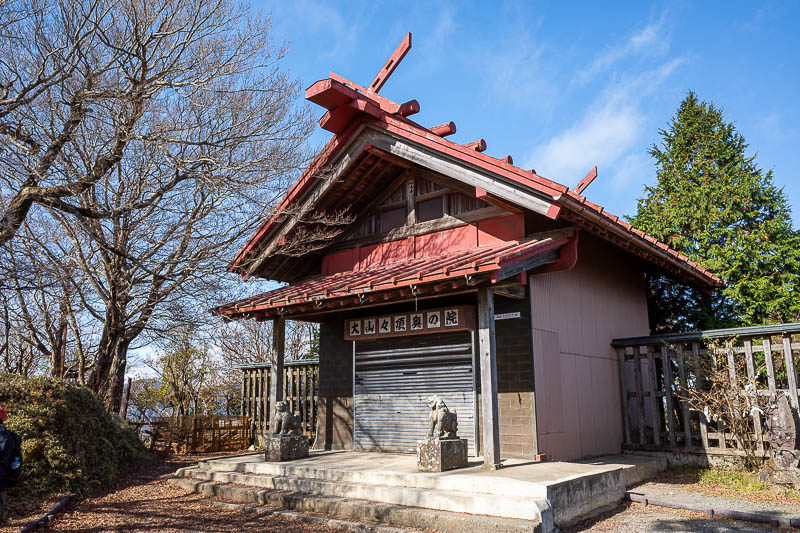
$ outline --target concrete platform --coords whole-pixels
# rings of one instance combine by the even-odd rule
[[[484,470],[481,458],[471,458],[467,468],[438,473],[424,473],[416,471],[416,457],[411,455],[353,452],[315,452],[306,458],[286,463],[267,463],[261,454],[255,454],[209,460],[179,471],[177,476],[196,480],[229,483],[279,491],[286,491],[330,497],[361,499],[395,505],[528,521],[539,525],[534,529],[549,532],[616,505],[623,499],[626,488],[638,483],[666,467],[666,461],[657,458],[625,454],[610,456],[579,462],[535,462],[512,459],[504,460],[500,470]]]

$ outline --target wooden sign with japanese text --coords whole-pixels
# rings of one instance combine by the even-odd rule
[[[452,331],[465,331],[475,329],[475,312],[472,306],[455,306],[444,308],[402,313],[387,314],[365,318],[355,318],[345,320],[344,340],[359,341],[365,341],[385,338],[434,333],[446,333]]]

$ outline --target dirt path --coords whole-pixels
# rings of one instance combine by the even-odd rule
[[[258,531],[296,533],[332,533],[337,531],[324,526],[303,523],[277,516],[264,516],[254,517],[235,510],[224,509],[194,494],[189,494],[167,483],[166,479],[178,468],[196,462],[203,458],[196,456],[173,457],[162,465],[152,465],[132,473],[112,492],[96,497],[86,499],[71,506],[66,513],[60,514],[47,531],[64,532],[103,532],[114,531],[137,532],[253,532]],[[0,529],[2,533],[18,532],[24,522],[19,518]],[[36,517],[37,509],[32,509],[30,518]]]
[[[794,531],[788,528],[774,529],[768,525],[757,524],[732,520],[716,519],[710,519],[699,513],[649,506],[645,510],[638,504],[626,503],[615,510],[567,529],[562,533],[598,533],[602,532],[625,533],[638,533],[642,532],[661,533],[731,533],[735,532],[756,533],[762,533],[766,531]]]
[[[789,502],[780,499],[776,496],[775,501],[750,501],[740,498],[734,498],[709,495],[690,489],[685,489],[678,485],[669,483],[649,482],[631,489],[631,492],[643,495],[648,498],[658,499],[676,503],[680,505],[694,505],[703,508],[732,510],[745,512],[766,514],[776,518],[795,518],[800,517],[800,501]]]

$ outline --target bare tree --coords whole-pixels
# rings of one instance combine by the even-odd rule
[[[14,327],[5,326],[5,337],[16,333],[29,351],[48,354],[51,371],[62,367],[95,390],[112,412],[118,412],[130,349],[181,328],[208,322],[207,309],[235,297],[224,269],[227,261],[266,216],[275,214],[274,206],[309,158],[305,143],[312,126],[307,108],[296,104],[300,87],[279,67],[286,50],[269,41],[270,22],[227,0],[81,0],[65,3],[53,0],[10,0],[0,4],[0,232],[0,252],[17,278],[23,273],[20,249],[32,274],[30,291],[0,292],[12,304]],[[344,213],[281,213],[302,220],[286,250],[310,250],[337,233],[353,218]],[[305,325],[289,336],[287,348],[298,355],[313,348],[314,332]],[[59,224],[59,238],[37,232],[36,213]],[[59,275],[46,282],[36,274],[46,260]],[[20,304],[39,311],[27,320]],[[317,179],[333,179],[322,170]],[[23,237],[18,249],[10,245]]]
[[[6,253],[0,265],[0,301],[4,339],[0,348],[6,372],[25,374],[32,369],[38,374],[46,370],[55,376],[73,375],[82,381],[85,375],[87,360],[83,341],[86,321],[80,314],[81,304],[77,291],[84,280],[76,264],[69,261],[69,249],[71,245],[58,225],[50,217],[30,217],[21,230],[20,238],[6,244]]]
[[[254,174],[279,172],[296,167],[296,151],[308,122],[290,104],[295,94],[291,81],[276,66],[285,51],[269,43],[269,21],[250,16],[246,8],[225,0],[199,2],[192,0],[79,0],[68,2],[52,0],[8,0],[0,5],[0,164],[0,245],[15,236],[34,203],[82,217],[104,218],[152,204],[183,181],[247,180]],[[145,187],[122,203],[104,206],[78,201],[78,195],[112,190],[114,173],[130,152],[150,152],[171,163],[171,169],[137,185]]]
[[[234,366],[270,362],[273,354],[272,321],[243,320],[239,321],[223,323],[212,332],[213,341],[217,344],[221,357],[230,364]],[[315,345],[318,334],[318,325],[310,322],[287,321],[286,326],[285,357],[286,362],[316,356]]]

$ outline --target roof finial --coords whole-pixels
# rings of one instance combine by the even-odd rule
[[[487,146],[485,140],[481,138],[475,141],[469,143],[463,144],[466,148],[474,150],[478,152],[482,152],[486,150]]]
[[[572,191],[577,194],[581,194],[592,182],[597,176],[597,166],[595,166],[581,181]]]
[[[409,31],[386,63],[371,83],[368,88],[368,90],[377,94],[412,47],[412,35]]]
[[[444,137],[456,133],[456,124],[452,121],[447,122],[430,128],[431,132],[439,136]]]

